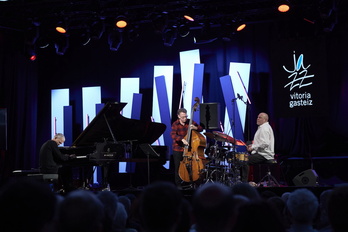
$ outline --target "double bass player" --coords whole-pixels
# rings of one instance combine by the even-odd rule
[[[179,175],[179,170],[180,162],[182,161],[183,157],[184,147],[188,145],[188,141],[185,140],[185,136],[186,136],[189,129],[189,126],[191,130],[195,130],[198,132],[202,132],[203,128],[191,119],[192,124],[190,125],[189,125],[190,121],[187,117],[187,111],[185,108],[181,108],[177,111],[177,115],[178,119],[177,120],[173,122],[171,129],[171,138],[173,139],[173,143],[172,147],[173,151],[173,158],[175,169],[175,183],[180,190],[182,188],[181,183],[182,181]]]

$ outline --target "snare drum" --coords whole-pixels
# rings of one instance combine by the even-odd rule
[[[229,164],[230,163],[234,162],[232,161],[240,162],[244,163],[248,161],[249,154],[245,152],[240,152],[232,153],[234,152],[229,152],[228,156],[227,156]],[[233,159],[233,155],[234,153],[234,158],[236,159]]]
[[[248,160],[248,158],[249,154],[244,152],[239,152],[234,156],[236,156],[236,160],[240,162],[247,162]]]

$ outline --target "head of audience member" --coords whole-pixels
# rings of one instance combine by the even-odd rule
[[[284,192],[281,196],[281,197],[286,204],[287,202],[287,201],[290,195],[290,192]]]
[[[82,190],[76,190],[69,193],[61,203],[59,208],[58,217],[58,221],[59,231],[68,232],[74,232],[78,231],[89,232],[99,232],[103,231],[104,213],[104,209],[103,205],[96,195],[90,191]]]
[[[273,197],[277,196],[275,192],[268,190],[264,191],[262,191],[260,195],[261,197],[262,198],[266,200],[272,197]]]
[[[24,178],[19,178],[4,185],[0,192],[0,231],[28,231],[39,232],[43,230],[43,228],[51,222],[54,216],[57,198],[48,185],[35,180]]]
[[[255,231],[281,232],[285,232],[286,230],[280,215],[277,209],[271,204],[265,200],[252,200],[240,206],[236,224],[233,230],[234,232]]]
[[[182,201],[181,208],[181,212],[180,219],[178,225],[176,229],[176,232],[190,231],[190,229],[192,226],[193,219],[192,216],[192,207],[191,202],[190,202],[185,198],[183,198]]]
[[[117,212],[118,200],[118,198],[116,194],[112,192],[108,191],[102,191],[97,194],[98,199],[100,200],[103,205],[104,210],[104,214],[103,231],[106,232],[112,231],[112,229]]]
[[[142,224],[146,232],[159,231],[163,232],[168,231],[175,231],[178,223],[180,221],[182,197],[181,193],[173,183],[160,181],[159,182],[155,182],[149,185],[144,189],[140,198],[140,216],[142,220]]]
[[[305,188],[300,188],[302,189],[293,190],[295,191],[291,192],[287,201],[287,208],[292,224],[301,225],[313,225],[314,220],[317,215],[319,205],[318,198],[309,190]]]
[[[320,194],[319,201],[319,210],[320,216],[318,217],[317,228],[320,229],[328,227],[330,227],[330,225],[328,215],[328,200],[330,195],[332,191],[332,189],[329,189],[324,191]]]
[[[127,196],[119,196],[118,199],[119,202],[123,204],[128,215],[129,213],[130,215],[131,201]]]
[[[278,196],[274,196],[269,198],[268,197],[267,202],[268,202],[275,207],[279,214],[282,219],[284,225],[287,229],[290,225],[290,223],[288,218],[285,212],[286,210],[286,202],[280,197]]]
[[[340,186],[333,189],[328,200],[328,212],[329,220],[333,229],[334,232],[348,231],[348,219],[347,221],[348,215],[348,185],[342,185],[344,186]]]
[[[257,188],[252,187],[250,184],[246,183],[239,183],[234,185],[233,185],[231,189],[233,194],[236,195],[234,194],[242,195],[246,197],[251,200],[259,200],[261,197],[259,193],[256,189]]]
[[[113,225],[113,231],[116,232],[121,232],[125,230],[127,225],[127,221],[128,215],[126,210],[123,204],[119,202],[117,204],[117,211],[115,217],[115,219]]]
[[[233,227],[235,220],[236,216],[236,211],[234,205],[234,200],[233,195],[229,187],[222,184],[216,183],[208,183],[198,188],[193,197],[192,208],[193,206],[193,216],[196,230],[199,232],[209,232],[220,231],[218,232],[230,231]]]

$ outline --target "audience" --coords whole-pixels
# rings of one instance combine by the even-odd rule
[[[58,227],[59,231],[64,232],[99,232],[103,231],[104,215],[104,206],[94,193],[90,191],[82,190],[76,190],[69,193],[61,203],[59,208],[58,217]]]
[[[21,231],[41,232],[48,228],[53,219],[55,211],[57,199],[48,184],[34,180],[25,178],[19,178],[10,182],[9,182],[3,186],[0,192],[0,231],[10,231],[23,232]]]
[[[316,231],[313,227],[315,218],[317,214],[318,210],[319,203],[317,198],[310,190],[303,188],[297,189],[290,193],[289,197],[287,201],[287,207],[291,223],[290,229],[287,231],[291,232]]]
[[[218,183],[207,183],[198,187],[190,201],[182,195],[173,183],[165,182],[156,182],[149,185],[138,195],[130,194],[120,196],[110,191],[103,191],[96,193],[85,190],[75,190],[63,196],[53,192],[47,184],[35,180],[19,178],[1,187],[0,192],[0,231],[67,232],[208,232],[269,231],[281,232],[286,231],[291,232],[304,231],[335,232],[348,231],[348,185],[343,186],[321,192],[319,200],[309,189],[301,188],[278,196],[270,189],[259,194],[256,188],[244,183],[236,184],[231,187]]]
[[[250,184],[246,183],[240,183],[232,186],[232,194],[236,195],[236,194],[245,196],[246,197],[251,200],[257,200],[261,199],[261,197],[259,193],[256,188],[251,186]]]
[[[113,227],[117,212],[118,206],[118,200],[117,195],[109,191],[102,191],[97,194],[98,199],[100,200],[103,205],[104,211],[103,230],[103,232],[109,232],[114,231]]]
[[[328,200],[328,212],[329,220],[333,229],[334,232],[339,232],[348,231],[348,185],[344,185],[333,189],[333,190]]]
[[[143,191],[140,201],[140,214],[144,231],[149,232],[174,232],[178,226],[180,219],[181,212],[182,208],[182,194],[174,184],[167,182],[157,182],[147,186]]]
[[[331,232],[332,230],[331,223],[330,225],[328,214],[328,200],[332,191],[332,189],[328,189],[330,190],[326,190],[321,193],[319,199],[319,210],[320,216],[318,217],[317,228],[320,232]]]
[[[218,232],[231,231],[235,222],[236,218],[236,211],[234,203],[234,199],[230,188],[224,185],[216,183],[208,183],[198,188],[193,198],[193,216],[195,224],[195,230],[198,232]]]
[[[286,229],[277,210],[273,205],[268,202],[264,200],[253,200],[241,206],[239,212],[234,230],[234,232],[255,231],[280,232],[285,232]]]

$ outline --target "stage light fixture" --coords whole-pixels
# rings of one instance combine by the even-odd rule
[[[128,23],[126,17],[122,15],[121,15],[116,18],[116,22],[115,24],[117,28],[122,29],[126,27],[127,27]]]
[[[176,26],[175,26],[165,29],[162,35],[163,41],[165,46],[172,46],[177,37],[177,30]]]
[[[130,28],[129,27],[128,34],[128,39],[129,41],[133,41],[137,39],[139,37],[138,28],[139,27],[134,26]]]
[[[193,22],[194,20],[193,16],[188,15],[190,14],[185,14],[184,17],[186,19]]]
[[[123,32],[121,32],[117,30],[112,30],[109,35],[108,37],[108,41],[109,47],[111,51],[117,51],[123,42]]]
[[[178,32],[181,37],[185,37],[189,35],[190,33],[190,27],[187,25],[185,24],[183,24],[179,26]]]
[[[195,44],[205,44],[213,42],[218,39],[218,38],[215,32],[211,30],[210,26],[209,24],[205,24],[202,29],[198,32],[196,32],[193,38]]]
[[[58,22],[55,28],[55,29],[58,33],[65,34],[66,34],[68,29],[66,24],[64,22],[60,21],[61,22]]]
[[[65,54],[67,49],[69,46],[69,38],[65,36],[62,36],[58,38],[57,39],[55,42],[55,47],[57,56],[58,55],[63,55]]]
[[[195,14],[194,10],[192,6],[187,6],[185,11],[184,12],[183,17],[187,20],[192,22],[195,21]]]
[[[105,23],[103,19],[100,20],[96,21],[95,21],[91,24],[90,29],[90,31],[91,39],[96,40],[100,39],[105,31]]]
[[[288,12],[290,9],[290,5],[288,1],[286,0],[280,0],[279,2],[278,0],[277,10],[282,13]]]
[[[27,29],[26,34],[26,43],[30,45],[31,45],[35,44],[37,40],[39,37],[39,27],[34,25],[32,25]]]
[[[34,61],[37,59],[37,55],[35,47],[35,45],[27,45],[26,48],[26,54],[29,59],[29,60]]]
[[[155,33],[159,34],[163,33],[163,31],[167,28],[168,24],[168,13],[166,12],[160,12],[162,13],[154,14],[152,17],[152,24],[154,28],[155,32]]]
[[[236,31],[239,31],[237,32],[244,30],[246,26],[246,24],[244,23],[242,23],[238,25],[237,24]]]

